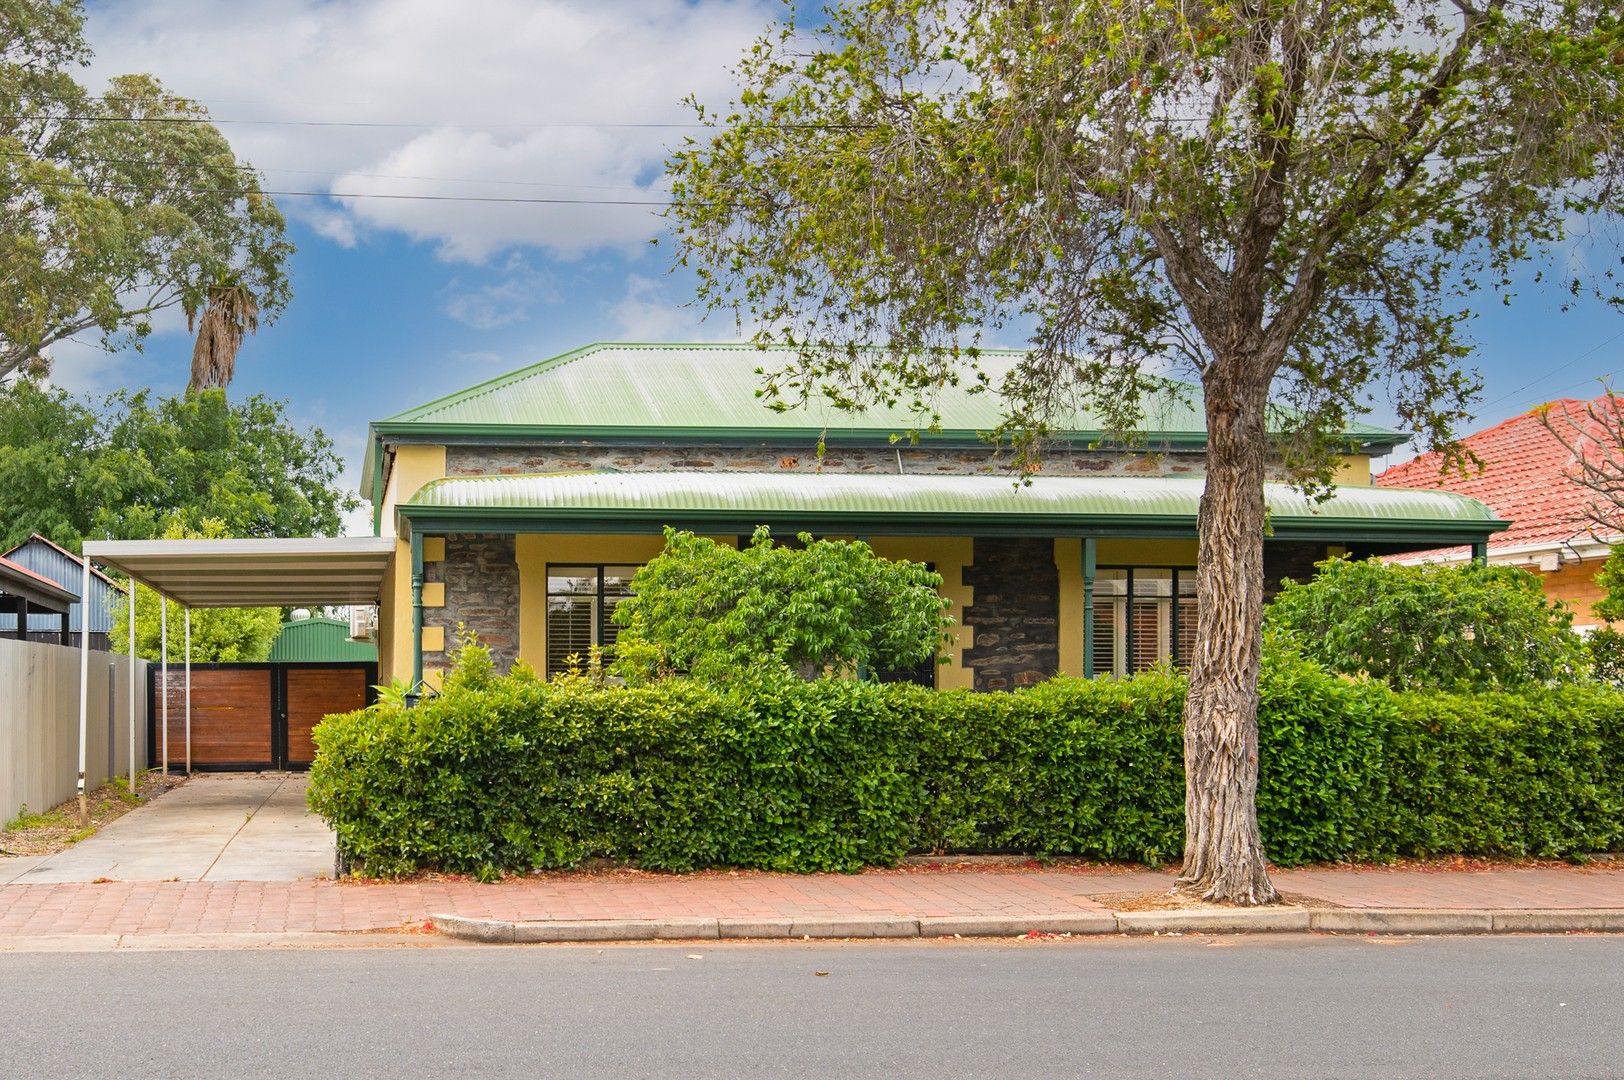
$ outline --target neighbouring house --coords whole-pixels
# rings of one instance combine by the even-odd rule
[[[1203,487],[1205,435],[1199,388],[1185,387],[1148,403],[1146,439],[1131,449],[1109,443],[1098,420],[1082,412],[1066,418],[1032,485],[1019,486],[980,435],[997,427],[1002,412],[997,394],[949,386],[936,401],[937,428],[898,442],[919,420],[904,410],[882,408],[855,415],[817,406],[773,412],[759,399],[760,370],[788,362],[793,354],[749,345],[594,344],[373,423],[363,470],[377,534],[394,541],[379,593],[378,640],[381,678],[440,681],[459,623],[479,635],[503,670],[522,659],[549,676],[594,645],[612,649],[616,631],[611,615],[637,567],[658,553],[668,524],[736,543],[765,523],[776,533],[861,537],[883,556],[923,561],[940,573],[958,630],[944,663],[916,674],[942,687],[1013,688],[1064,674],[1125,673],[1189,657],[1196,628],[1196,514]],[[1346,432],[1341,483],[1327,502],[1315,503],[1281,482],[1269,484],[1268,580],[1305,577],[1329,554],[1388,555],[1462,545],[1482,551],[1503,524],[1483,502],[1446,491],[1410,491],[1370,485],[1369,461],[1407,440],[1403,433],[1359,425]],[[995,385],[1020,354],[993,352],[982,359]]]
[[[68,614],[71,606],[76,606],[79,594],[10,559],[0,556],[0,628],[9,623],[9,629],[0,629],[0,636],[65,644],[70,640]],[[43,627],[47,621],[56,623],[54,631],[47,633]],[[29,628],[22,633],[17,632],[19,625]]]
[[[1596,530],[1587,511],[1595,495],[1573,480],[1577,464],[1569,447],[1542,423],[1537,409],[1466,437],[1461,442],[1482,461],[1482,468],[1444,473],[1440,454],[1427,454],[1384,470],[1375,480],[1380,487],[1443,490],[1465,495],[1485,504],[1510,525],[1491,539],[1487,556],[1491,563],[1521,566],[1540,573],[1547,596],[1571,604],[1576,628],[1587,629],[1606,624],[1592,612],[1592,605],[1605,595],[1594,578],[1619,535]],[[1617,400],[1605,395],[1593,401],[1559,399],[1543,407],[1559,431],[1583,433],[1596,426],[1590,415],[1591,407],[1606,408]],[[1401,561],[1461,562],[1472,556],[1468,548],[1455,546],[1411,554]],[[1591,433],[1592,438],[1607,438],[1605,431]]]
[[[373,642],[352,639],[350,621],[316,616],[298,617],[300,613],[295,611],[294,618],[282,625],[266,659],[271,663],[335,663],[376,662],[378,649]]]
[[[83,563],[80,557],[42,536],[34,534],[28,540],[3,553],[3,557],[72,592],[77,598],[81,585]],[[92,563],[89,616],[90,648],[108,652],[115,604],[124,588]],[[28,614],[26,635],[29,640],[77,644],[86,620],[85,604],[76,599],[68,611],[68,638],[61,639],[56,614],[39,611]],[[0,611],[0,636],[14,636],[18,633],[16,613]]]

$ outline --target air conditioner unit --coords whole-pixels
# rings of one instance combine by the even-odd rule
[[[376,639],[378,622],[377,607],[368,605],[364,606],[357,605],[349,607],[350,637],[355,640],[372,641]]]

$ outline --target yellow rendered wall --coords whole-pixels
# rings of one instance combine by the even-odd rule
[[[1101,539],[1096,541],[1096,564],[1100,566],[1141,566],[1194,567],[1197,557],[1197,542],[1193,539]],[[1082,580],[1078,570],[1078,581]]]
[[[389,468],[379,518],[379,535],[396,536],[395,507],[403,502],[408,502],[426,483],[446,476],[446,451],[444,446],[409,444],[395,447],[389,458]]]
[[[973,542],[970,538],[946,537],[876,537],[867,541],[876,554],[889,559],[904,559],[932,564],[943,580],[941,592],[950,602],[948,613],[954,620],[955,628],[951,631],[952,639],[946,651],[948,662],[938,667],[937,685],[943,689],[973,689],[973,672],[962,664],[964,650],[973,646],[973,629],[963,624],[964,613],[973,601],[973,588],[963,584],[963,570],[973,562]]]
[[[545,671],[546,631],[546,568],[549,563],[579,563],[642,565],[660,553],[664,545],[663,535],[645,534],[518,534],[515,538],[515,554],[519,572],[519,630],[518,657],[540,673]]]
[[[1058,614],[1057,640],[1060,675],[1081,677],[1084,673],[1084,621],[1083,540],[1074,538],[1063,538],[1054,540],[1054,559],[1058,574]]]
[[[1371,486],[1372,482],[1370,459],[1366,456],[1351,456],[1341,459],[1333,481],[1338,484],[1357,486]]]

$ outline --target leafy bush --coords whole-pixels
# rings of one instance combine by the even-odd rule
[[[1591,678],[1616,689],[1624,689],[1624,635],[1607,626],[1592,631],[1585,640],[1589,656]]]
[[[665,551],[638,570],[631,583],[632,596],[617,604],[616,673],[634,683],[674,671],[712,682],[725,682],[769,664],[805,674],[849,674],[861,668],[902,670],[930,660],[944,640],[947,601],[937,593],[942,578],[921,564],[880,558],[861,541],[815,540],[802,533],[799,548],[776,545],[765,527],[757,529],[750,544],[739,550],[691,533],[667,529]]]
[[[1186,685],[1176,673],[1154,672],[1128,679],[1058,679],[1029,690],[996,695],[844,680],[801,681],[781,674],[718,687],[684,679],[620,688],[571,677],[548,684],[526,674],[461,686],[410,710],[389,705],[329,718],[318,727],[309,801],[336,829],[343,850],[377,876],[433,869],[480,874],[575,866],[594,856],[673,872],[722,865],[790,871],[843,870],[893,863],[909,851],[1007,851],[1157,862],[1177,857],[1182,845],[1184,793],[1180,715]],[[1396,693],[1376,682],[1335,676],[1290,656],[1269,658],[1261,681],[1259,814],[1268,853],[1277,864],[1443,852],[1564,856],[1624,845],[1624,694],[1594,686],[1476,695]]]
[[[1399,689],[1508,689],[1577,681],[1587,668],[1584,644],[1571,629],[1571,615],[1563,605],[1545,598],[1538,575],[1510,566],[1457,565],[1405,565],[1337,559],[1322,562],[1313,581],[1287,584],[1266,610],[1265,625],[1278,644],[1294,649],[1329,671],[1372,675]]]

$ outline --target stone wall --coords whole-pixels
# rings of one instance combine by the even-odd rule
[[[973,565],[963,569],[963,583],[973,587],[973,601],[965,610],[963,622],[973,629],[973,646],[964,651],[964,665],[973,671],[975,690],[1002,690],[1034,685],[1058,672],[1059,574],[1054,562],[1054,542],[1046,539],[980,538],[974,540]]]
[[[445,627],[445,652],[424,654],[424,667],[430,670],[447,668],[455,646],[458,622],[473,630],[489,649],[498,672],[508,672],[517,658],[519,641],[519,575],[515,555],[515,541],[512,535],[482,535],[452,534],[445,537],[445,560],[424,563],[425,581],[445,583],[445,607],[424,609],[424,625]]]
[[[509,447],[447,446],[447,476],[572,472],[607,469],[629,472],[670,471],[730,471],[804,473],[904,473],[930,475],[997,474],[1008,470],[1008,458],[996,455],[991,447],[962,447],[830,448],[820,464],[814,443],[746,447],[730,446],[603,446],[553,440]],[[1204,461],[1203,453],[1101,450],[1056,451],[1044,458],[1042,472],[1047,475],[1200,475]]]

